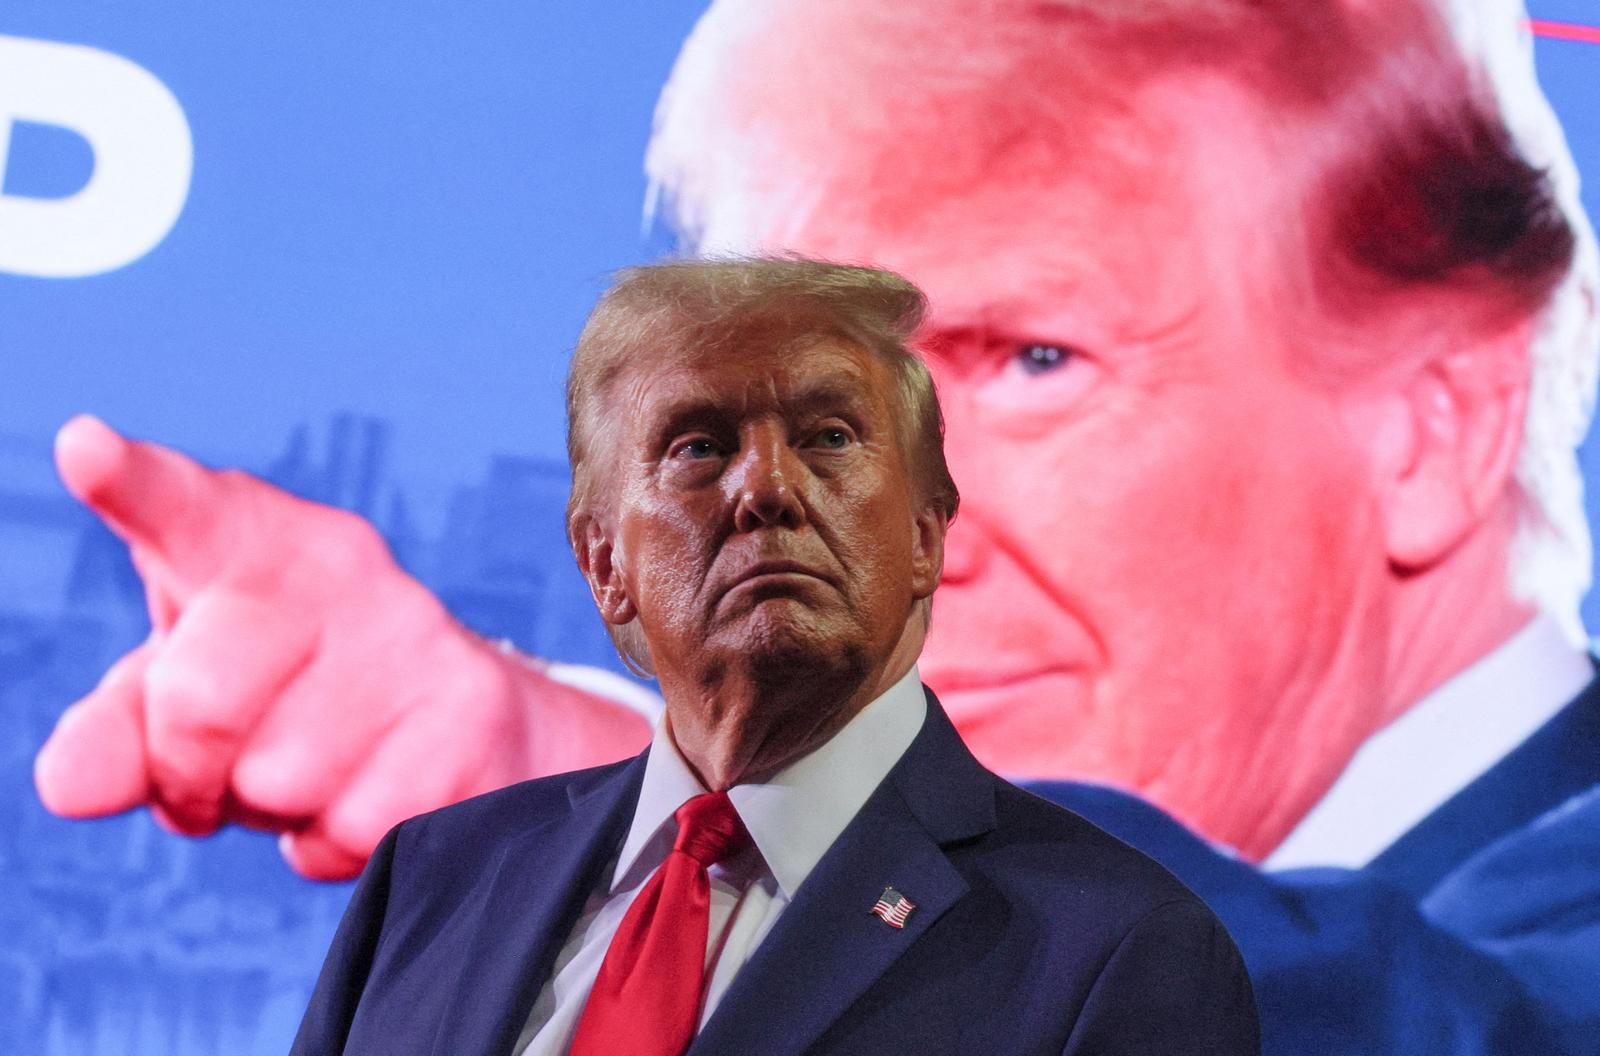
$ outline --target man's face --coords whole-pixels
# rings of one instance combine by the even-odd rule
[[[788,680],[869,678],[879,671],[899,640],[915,602],[933,591],[938,567],[923,561],[928,517],[916,507],[899,436],[893,377],[879,358],[850,342],[828,338],[794,339],[757,330],[722,348],[671,353],[633,370],[616,384],[617,421],[627,423],[615,447],[621,489],[614,517],[615,558],[670,702],[675,681],[699,687],[725,669]]]
[[[904,273],[929,293],[934,312],[928,352],[948,421],[948,457],[963,498],[921,668],[980,757],[1010,775],[1091,779],[1138,790],[1209,835],[1261,853],[1314,801],[1371,727],[1383,650],[1385,561],[1366,451],[1351,430],[1347,387],[1317,376],[1294,329],[1267,304],[1265,273],[1275,262],[1273,165],[1250,141],[1215,134],[1252,120],[1228,91],[1153,94],[1136,109],[1156,165],[1082,157],[1049,170],[1025,148],[997,161],[985,180],[963,191],[909,192],[891,207],[821,213],[785,245],[818,255],[860,259]]]

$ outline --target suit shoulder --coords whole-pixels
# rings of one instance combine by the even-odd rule
[[[1127,928],[1159,909],[1165,917],[1178,906],[1193,907],[1203,918],[1215,920],[1209,908],[1166,867],[1078,813],[996,777],[996,830],[986,842],[989,854],[1020,882],[1047,899],[1100,902],[1115,909],[1114,915]]]
[[[412,868],[441,853],[458,859],[466,848],[477,848],[486,855],[502,841],[567,810],[571,797],[614,777],[632,761],[623,760],[609,764],[520,782],[418,815],[396,825],[396,856]]]
[[[1429,913],[1464,933],[1492,935],[1541,935],[1546,943],[1554,943],[1557,930],[1571,934],[1575,940],[1591,934],[1577,922],[1600,920],[1600,873],[1592,864],[1600,860],[1600,786],[1594,786],[1568,799],[1473,854],[1452,868],[1428,894]],[[1551,924],[1556,920],[1564,923],[1558,930]],[[1600,955],[1591,955],[1590,962],[1600,960]]]

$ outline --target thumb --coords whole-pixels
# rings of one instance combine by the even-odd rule
[[[63,817],[92,817],[121,812],[145,803],[149,793],[143,714],[143,676],[154,648],[146,642],[116,663],[92,692],[66,711],[35,760],[34,777],[39,796],[48,810]]]
[[[221,533],[216,530],[223,500],[217,473],[166,446],[126,439],[93,415],[82,414],[68,421],[58,432],[55,443],[55,466],[69,492],[104,520],[111,529],[138,551],[142,571],[152,558],[191,587],[208,579],[223,562]]]

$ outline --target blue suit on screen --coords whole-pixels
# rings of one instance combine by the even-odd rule
[[[1271,1056],[1330,1056],[1360,1053],[1398,1056],[1600,1054],[1600,685],[1598,680],[1486,773],[1451,798],[1362,869],[1301,869],[1268,873],[1218,852],[1164,814],[1134,797],[1096,786],[1056,782],[1032,785],[1033,790],[1088,817],[1168,866],[1215,910],[1235,937],[1250,969],[1261,1015],[1263,1052]]]
[[[1158,1056],[1252,1056],[1259,1047],[1249,980],[1236,948],[1212,912],[1162,868],[1087,822],[997,778],[972,758],[930,692],[927,718],[912,744],[804,882],[774,927],[739,973],[688,1051],[696,1056],[794,1056],[809,1054],[1148,1054]],[[389,834],[372,857],[334,942],[293,1051],[298,1056],[332,1053],[455,1056],[509,1054],[559,951],[628,831],[644,770],[643,755],[623,763],[521,784],[404,822]],[[889,926],[870,909],[889,884],[916,903],[902,930]]]

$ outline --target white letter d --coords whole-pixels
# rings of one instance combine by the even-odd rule
[[[98,274],[124,266],[152,250],[173,227],[186,201],[193,165],[193,144],[184,112],[169,90],[148,71],[124,58],[98,49],[0,35],[0,187],[3,183],[13,121],[26,121],[66,128],[83,137],[93,149],[94,165],[88,183],[71,196],[47,199],[0,194],[0,271],[51,278],[69,278]]]

